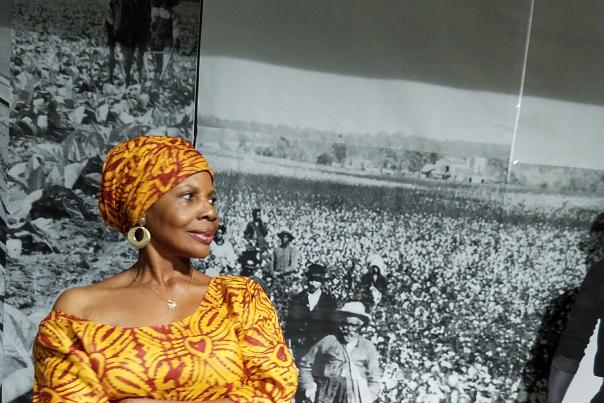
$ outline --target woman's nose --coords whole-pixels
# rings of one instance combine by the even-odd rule
[[[198,219],[206,219],[210,221],[215,221],[218,217],[218,216],[216,208],[213,204],[206,200],[204,200],[201,204],[199,208]]]

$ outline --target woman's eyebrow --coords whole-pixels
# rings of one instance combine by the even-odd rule
[[[197,186],[193,184],[183,183],[181,183],[177,185],[172,189],[178,189],[179,192],[184,191],[193,191],[196,193],[200,193],[201,191],[200,187]],[[209,196],[217,196],[217,191],[213,188],[206,194]]]
[[[194,185],[188,184],[182,184],[182,183],[177,185],[173,188],[181,190],[185,190],[190,189],[188,190],[193,190],[197,191],[198,189],[198,187]]]

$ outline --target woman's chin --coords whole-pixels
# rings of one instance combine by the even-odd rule
[[[189,258],[198,259],[205,259],[210,255],[209,250],[207,251],[197,252],[190,254]]]
[[[182,249],[173,252],[174,254],[183,258],[194,259],[203,259],[207,258],[210,254],[209,247],[197,247],[193,248]]]

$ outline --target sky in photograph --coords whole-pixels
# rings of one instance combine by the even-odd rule
[[[226,118],[357,133],[397,132],[434,138],[512,144],[530,7],[530,1],[503,0],[492,3],[479,0],[438,1],[382,0],[370,3],[360,0],[312,0],[301,2],[270,0],[243,2],[232,0],[209,0],[204,3],[200,92],[200,113]],[[597,16],[603,14],[604,6],[595,0],[546,4],[539,2],[535,5],[524,93],[513,158],[523,162],[604,169],[604,163],[598,154],[604,145],[603,122],[604,86],[600,84],[604,62],[601,55],[604,38],[604,26]]]
[[[244,60],[219,57],[202,57],[199,113],[228,119],[271,123],[348,133],[400,132],[407,135],[417,135],[439,140],[457,140],[512,145],[518,95],[453,88],[425,83],[386,79],[372,79],[307,71]],[[600,169],[604,169],[604,160],[601,156],[604,145],[604,110],[603,106],[529,96],[523,98],[513,159],[523,162]]]

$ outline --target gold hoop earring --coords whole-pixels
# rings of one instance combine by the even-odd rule
[[[127,236],[128,243],[136,249],[140,249],[146,247],[149,243],[151,239],[151,235],[149,231],[144,226],[146,223],[146,219],[143,217],[141,217],[138,222],[136,226],[134,226],[128,231]],[[136,237],[136,232],[141,230],[143,234],[142,238],[139,241]]]

